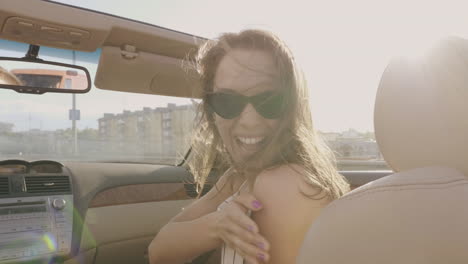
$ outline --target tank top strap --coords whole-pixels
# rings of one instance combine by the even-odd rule
[[[237,192],[236,191],[236,195],[240,194],[240,192],[244,186],[247,182],[247,180],[245,180],[240,186]]]

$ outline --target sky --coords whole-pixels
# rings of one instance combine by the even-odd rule
[[[273,31],[285,41],[293,52],[309,83],[311,109],[316,128],[323,131],[342,131],[352,128],[361,131],[373,131],[373,107],[380,77],[391,56],[416,53],[436,38],[451,35],[468,38],[467,4],[462,1],[416,1],[404,0],[382,1],[373,0],[335,1],[309,1],[238,0],[234,1],[206,0],[191,1],[187,0],[134,0],[130,1],[116,0],[62,0],[61,2],[126,17],[208,38],[217,37],[221,32],[236,31],[248,28],[260,28]],[[52,95],[40,100],[33,96],[20,96],[9,91],[0,91],[0,121],[13,121],[17,130],[32,128],[52,129],[70,127],[70,122],[64,117],[71,105],[71,95],[63,96]],[[78,128],[97,127],[97,120],[104,112],[119,113],[123,110],[138,110],[146,106],[163,106],[170,102],[180,104],[191,103],[186,99],[177,99],[117,93],[93,89],[91,93],[78,96],[78,107],[83,118],[78,124]],[[96,109],[96,103],[106,108]]]

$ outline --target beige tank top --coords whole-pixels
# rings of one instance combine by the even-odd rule
[[[222,248],[221,255],[221,264],[244,264],[244,260],[242,256],[233,249],[224,244]],[[239,190],[233,195],[228,198],[224,201],[218,206],[218,210],[220,210],[225,206],[231,202],[237,195],[239,195],[240,191],[246,183],[245,181],[239,188]],[[247,213],[250,217],[251,214],[250,209]]]

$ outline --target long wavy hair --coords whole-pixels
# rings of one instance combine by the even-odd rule
[[[233,189],[234,177],[243,177],[252,187],[257,175],[262,171],[277,166],[288,164],[296,164],[302,167],[301,173],[308,184],[321,191],[313,194],[304,194],[309,197],[315,197],[335,199],[341,196],[349,190],[349,185],[343,177],[337,171],[334,155],[313,127],[308,97],[308,88],[302,73],[298,68],[290,50],[278,37],[267,31],[250,29],[237,33],[225,33],[216,39],[208,41],[199,48],[194,64],[201,80],[202,94],[202,99],[198,107],[198,114],[192,141],[192,149],[190,157],[187,162],[189,169],[193,175],[199,191],[203,189],[209,174],[213,169],[219,172],[229,172],[228,182]],[[207,95],[213,91],[215,74],[220,62],[231,49],[241,49],[265,51],[272,55],[278,71],[277,80],[284,90],[285,111],[280,118],[279,126],[268,138],[263,148],[250,158],[240,164],[234,162],[225,147],[214,123],[214,114],[206,103]]]

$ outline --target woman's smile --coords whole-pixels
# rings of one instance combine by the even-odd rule
[[[246,152],[252,155],[255,151],[256,152],[262,148],[264,141],[265,137],[236,137],[236,142],[239,147]]]

